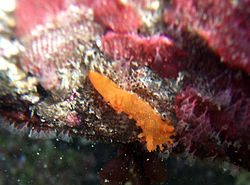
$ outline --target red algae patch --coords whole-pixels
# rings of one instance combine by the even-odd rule
[[[158,145],[162,151],[164,145],[170,145],[174,141],[169,137],[175,135],[174,128],[173,126],[169,125],[169,120],[163,122],[154,109],[147,103],[138,97],[136,94],[128,92],[120,88],[108,78],[96,72],[90,71],[89,74],[89,78],[91,82],[95,88],[102,96],[106,102],[108,102],[111,107],[119,113],[123,112],[130,116],[129,117],[137,121],[136,125],[142,127],[143,132],[137,136],[142,140],[140,141],[146,141],[146,146],[149,152],[155,150]]]
[[[93,10],[94,10],[95,19],[102,24],[108,28],[114,30],[114,31],[123,33],[136,31],[142,24],[142,21],[137,9],[132,3],[118,0],[97,0],[94,4]]]
[[[250,64],[249,39],[250,37],[249,32],[250,28],[249,19],[249,1],[242,0],[236,1],[227,1],[205,0],[204,1],[194,0],[187,1],[173,0],[168,8],[167,7],[164,13],[164,22],[169,25],[173,26],[177,26],[181,29],[187,29],[191,31],[196,32],[207,41],[208,45],[220,56],[221,61],[227,64],[233,68],[239,68],[250,74]]]
[[[109,57],[113,57],[115,61],[116,60],[123,59],[128,62],[134,60],[150,66],[151,69],[158,74],[161,78],[172,78],[176,79],[180,70],[181,72],[183,67],[182,65],[183,59],[187,58],[186,57],[186,53],[175,46],[174,42],[166,36],[162,35],[157,35],[149,37],[145,37],[132,33],[127,34],[123,34],[112,32],[108,32],[101,40],[103,48],[104,54]]]

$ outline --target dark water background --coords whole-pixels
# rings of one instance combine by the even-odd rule
[[[30,185],[28,184],[41,185],[45,184],[48,185],[96,185],[100,184],[98,180],[98,171],[106,162],[112,159],[116,156],[118,146],[113,146],[108,144],[94,143],[83,138],[83,137],[74,139],[73,142],[69,143],[55,139],[48,140],[32,139],[25,136],[14,135],[1,128],[0,133],[0,185]],[[171,185],[250,185],[250,176],[248,172],[242,173],[238,170],[228,170],[220,168],[216,165],[196,160],[191,167],[186,160],[178,159],[174,156],[169,158],[166,162],[168,173],[168,181],[164,184]],[[235,173],[234,177],[229,173]]]

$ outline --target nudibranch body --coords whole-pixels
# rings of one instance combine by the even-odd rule
[[[137,121],[136,125],[142,127],[143,132],[137,136],[143,141],[146,141],[146,146],[149,151],[154,151],[158,145],[162,151],[163,147],[163,144],[169,145],[169,144],[174,142],[171,136],[175,135],[174,128],[173,126],[169,125],[169,120],[163,122],[155,110],[147,103],[138,97],[136,94],[128,92],[118,87],[116,84],[106,77],[96,72],[90,71],[89,76],[91,82],[95,88],[102,96],[106,102],[108,102],[111,107],[116,110],[118,114],[122,112],[126,113],[130,117],[128,118],[132,118]]]

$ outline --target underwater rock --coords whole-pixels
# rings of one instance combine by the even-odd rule
[[[175,26],[176,19],[174,15],[171,20],[168,16],[173,15],[174,6],[187,13],[182,16],[187,16],[189,9],[193,7],[193,1],[188,1],[190,6],[185,7],[180,3],[175,6],[162,1],[156,4],[151,1],[125,1],[129,4],[118,4],[124,2],[112,0],[114,12],[106,11],[107,6],[100,6],[99,1],[67,1],[63,0],[53,1],[37,1],[40,9],[36,9],[37,4],[33,3],[29,0],[22,0],[17,3],[16,14],[16,29],[6,24],[9,29],[7,33],[0,33],[0,40],[4,39],[9,43],[12,53],[6,52],[6,44],[0,43],[0,57],[1,61],[0,76],[0,115],[4,121],[0,124],[12,131],[26,133],[31,137],[42,138],[59,138],[69,141],[72,137],[80,135],[98,141],[110,143],[128,143],[140,141],[144,144],[147,139],[138,138],[143,130],[140,124],[124,113],[118,114],[103,98],[95,89],[89,78],[89,71],[94,71],[111,80],[120,88],[130,93],[134,93],[157,113],[162,122],[168,120],[176,133],[173,144],[169,146],[165,145],[164,152],[173,154],[184,153],[188,156],[197,156],[201,158],[220,158],[249,169],[250,165],[249,157],[250,109],[249,86],[250,80],[248,66],[249,57],[245,51],[245,42],[250,42],[247,38],[242,43],[240,38],[233,42],[237,60],[232,56],[232,52],[228,52],[229,44],[221,48],[224,41],[224,31],[210,25],[205,28],[212,32],[216,29],[220,32],[209,40],[199,29],[192,28],[193,24],[188,25],[193,29],[187,29],[188,22]],[[243,37],[234,27],[228,38],[235,36]],[[119,7],[134,19],[128,19],[123,13],[118,14]],[[202,14],[206,8],[206,4],[196,11]],[[223,18],[221,24],[227,28],[228,24]],[[224,5],[224,9],[231,11],[231,7]],[[187,19],[178,14],[180,20]],[[139,8],[135,11],[135,6],[139,3]],[[245,19],[240,19],[243,26]],[[240,10],[244,13],[244,9],[240,6]],[[102,8],[99,13],[97,7]],[[131,23],[135,19],[139,22]],[[194,13],[191,17],[197,18]],[[213,39],[219,43],[214,44]],[[222,56],[224,62],[220,63]]]

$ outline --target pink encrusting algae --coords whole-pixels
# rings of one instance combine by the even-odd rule
[[[220,102],[219,98],[215,97],[209,97],[205,95],[201,95],[199,91],[192,87],[187,87],[182,93],[177,95],[176,100],[176,115],[180,120],[176,129],[178,134],[182,135],[179,141],[182,144],[186,147],[186,151],[191,153],[195,151],[200,147],[209,147],[210,149],[206,155],[211,156],[226,156],[226,151],[222,149],[219,149],[219,146],[223,146],[232,142],[236,144],[238,142],[238,147],[243,150],[238,152],[240,160],[245,159],[247,157],[243,151],[247,148],[248,142],[250,138],[248,132],[250,128],[250,121],[249,117],[250,113],[250,99],[240,92],[233,92],[229,89],[224,91],[219,95],[226,97],[228,100],[220,99],[224,102]],[[247,142],[239,142],[237,138],[244,138]],[[201,143],[198,146],[197,142]],[[217,134],[213,136],[215,132]]]
[[[66,10],[57,12],[56,17],[51,14],[52,18],[49,19],[45,18],[47,24],[41,25],[36,22],[41,27],[34,27],[27,36],[21,38],[25,48],[24,52],[22,52],[20,56],[23,69],[33,73],[39,80],[42,85],[47,89],[52,89],[61,85],[62,83],[62,76],[58,69],[63,68],[70,70],[76,67],[77,60],[80,60],[81,55],[79,47],[85,43],[85,48],[88,47],[90,41],[99,35],[103,33],[103,28],[93,21],[93,13],[90,8],[83,5],[76,7],[72,5],[67,8]],[[18,27],[17,32],[24,32],[28,31],[29,26],[23,30],[23,27]],[[20,14],[22,14],[24,10],[20,10]],[[41,11],[45,11],[41,6]],[[54,4],[53,3],[52,9],[53,11]],[[76,55],[77,51],[79,55]]]
[[[250,74],[250,51],[249,53],[250,36],[249,29],[250,31],[249,16],[249,1],[244,0],[236,1],[214,1],[204,0],[206,1],[193,0],[185,1],[173,0],[170,6],[165,9],[164,17],[164,21],[168,24],[179,27],[179,29],[187,29],[196,32],[207,41],[209,45],[215,52],[219,54],[221,58],[221,62],[225,62],[230,66],[240,68]]]
[[[136,34],[124,34],[109,32],[101,39],[104,53],[105,54],[112,57],[115,61],[119,59],[120,60],[124,60],[129,63],[132,60],[137,61],[150,66],[152,70],[159,74],[162,77],[175,78],[178,76],[178,72],[182,70],[182,62],[184,58],[185,54],[184,52],[175,46],[172,40],[165,36],[156,35],[151,37],[143,37]]]
[[[95,19],[106,27],[113,30],[113,31],[126,33],[127,32],[135,32],[142,24],[141,16],[139,14],[137,10],[136,4],[132,3],[134,2],[129,0],[128,1],[114,0],[96,0],[93,7]]]
[[[66,9],[68,5],[65,2],[65,0],[56,0],[52,1],[48,0],[38,0],[34,1],[22,0],[18,0],[17,3],[16,17],[17,21],[17,34],[21,36],[26,35],[24,34],[29,34],[30,31],[36,27],[36,26],[45,24],[48,22],[52,21],[57,14],[61,11]]]

